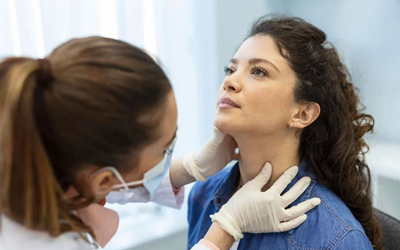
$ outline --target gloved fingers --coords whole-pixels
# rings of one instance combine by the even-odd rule
[[[272,172],[272,165],[268,162],[266,162],[260,173],[250,182],[255,183],[255,186],[261,190],[269,180],[271,176]]]
[[[309,177],[304,177],[297,181],[296,183],[291,189],[284,194],[282,196],[282,200],[285,207],[286,207],[295,201],[307,188],[311,182],[311,178]]]
[[[285,171],[278,179],[273,185],[271,188],[275,188],[275,190],[277,190],[280,195],[289,184],[296,175],[298,172],[298,167],[296,166],[292,166],[292,167]]]
[[[218,128],[214,126],[214,133],[213,137],[214,141],[218,144],[222,143],[222,141],[223,141],[226,134],[224,133],[226,132],[224,132]]]
[[[297,205],[285,210],[286,216],[288,216],[284,219],[288,220],[296,218],[300,216],[301,215],[306,213],[320,204],[321,200],[318,198],[313,198],[308,200],[307,200]]]
[[[282,232],[288,231],[298,227],[299,226],[307,219],[307,215],[304,214],[300,216],[291,220],[285,222],[281,222],[279,225],[279,228],[281,231]]]
[[[214,154],[218,151],[218,149],[221,145],[224,139],[226,134],[225,133],[214,126],[214,132],[213,136],[206,141],[203,145],[200,150],[196,152],[194,157],[195,159],[196,164],[204,158],[209,159],[210,157],[212,158]]]
[[[194,153],[190,153],[185,156],[182,161],[184,167],[188,173],[190,175],[196,179],[198,181],[204,181],[206,180],[206,176],[203,175],[200,170],[198,166],[195,161],[194,157]]]

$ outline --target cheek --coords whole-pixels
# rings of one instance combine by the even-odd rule
[[[258,89],[255,91],[251,91],[248,95],[247,101],[246,103],[248,108],[246,114],[251,115],[257,117],[264,117],[268,118],[269,117],[278,116],[283,113],[287,112],[290,106],[291,101],[291,95],[286,90],[277,88],[267,88],[263,89]]]
[[[163,159],[163,155],[162,154],[158,154],[154,152],[145,152],[140,159],[140,160],[137,164],[132,163],[132,168],[130,171],[123,174],[124,179],[128,182],[141,180],[144,178],[144,174],[150,170],[154,167]]]
[[[224,131],[232,134],[237,133],[249,133],[268,134],[273,133],[281,129],[286,127],[291,115],[291,108],[293,104],[293,95],[290,86],[283,88],[282,85],[272,85],[260,87],[260,85],[252,85],[248,84],[239,95],[242,102],[243,102],[242,109],[238,110],[219,110],[217,107],[213,125]],[[221,88],[218,95],[218,98],[221,94]]]
[[[158,164],[163,160],[164,156],[164,155],[161,151],[159,152],[155,152],[149,157],[141,163],[142,167],[141,165],[140,169],[142,173],[143,174],[155,167]]]
[[[246,94],[246,105],[243,110],[243,113],[241,118],[242,126],[246,131],[253,131],[260,134],[267,134],[274,133],[286,127],[291,115],[291,107],[293,103],[291,90],[289,89],[273,86],[269,86],[269,87],[253,89],[249,89]]]

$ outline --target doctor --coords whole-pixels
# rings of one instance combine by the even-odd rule
[[[97,243],[104,246],[115,232],[119,222],[114,212],[101,206],[106,202],[142,202],[153,201],[163,205],[179,208],[183,201],[183,186],[196,180],[201,181],[214,174],[234,158],[234,142],[231,137],[216,129],[213,137],[198,151],[183,158],[170,161],[176,140],[177,122],[177,109],[171,85],[161,68],[142,50],[121,41],[98,37],[69,40],[57,48],[46,59],[38,59],[15,57],[6,59],[0,63],[0,210],[1,218],[0,249],[38,249],[77,250],[92,249],[86,235],[90,234]],[[303,178],[283,197],[275,191],[285,187],[297,173],[297,167],[290,168],[268,191],[262,192],[261,188],[267,183],[271,174],[271,165],[267,162],[261,173],[253,180],[244,185],[216,215],[214,221],[207,234],[193,249],[227,249],[246,232],[276,232],[290,230],[300,225],[306,218],[305,214],[319,203],[318,199],[312,199],[288,211],[282,206],[284,197],[292,202],[308,187],[309,179]]]

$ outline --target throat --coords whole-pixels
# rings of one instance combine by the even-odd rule
[[[237,184],[239,188],[257,176],[268,161],[272,166],[272,173],[270,179],[264,188],[265,190],[271,187],[280,176],[288,169],[293,166],[298,166],[301,160],[298,151],[298,144],[292,141],[286,141],[282,140],[281,143],[277,143],[272,145],[264,144],[266,145],[260,145],[257,143],[252,144],[250,143],[242,144],[238,143],[240,151],[239,162],[240,177]]]

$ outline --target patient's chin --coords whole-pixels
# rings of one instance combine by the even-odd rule
[[[226,119],[221,119],[221,118],[217,116],[215,117],[214,118],[214,126],[222,130],[225,130],[223,129],[230,126],[226,126],[228,125],[228,121],[227,123]]]
[[[226,119],[220,118],[219,117],[215,117],[214,122],[214,126],[223,131],[229,134],[235,131],[235,129],[232,122],[230,122]]]

